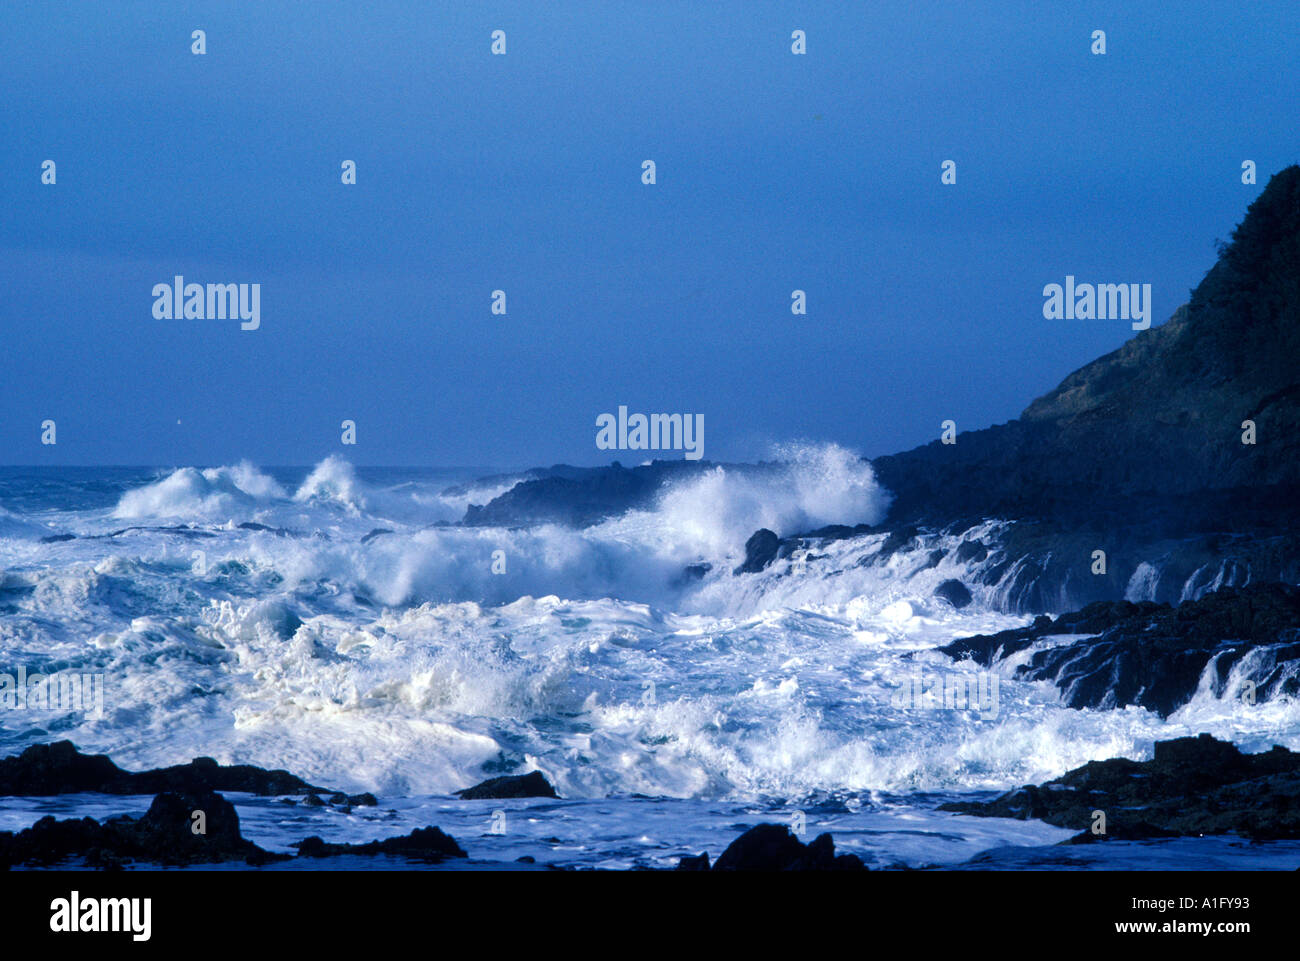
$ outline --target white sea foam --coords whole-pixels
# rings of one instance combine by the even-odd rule
[[[993,521],[953,535],[925,534],[884,558],[880,533],[818,543],[802,569],[783,557],[758,574],[733,574],[749,533],[764,525],[785,536],[825,525],[871,522],[888,504],[868,466],[843,449],[803,447],[766,474],[718,470],[670,486],[657,505],[580,531],[549,525],[517,529],[440,527],[473,493],[442,499],[438,487],[405,480],[365,483],[345,461],[330,457],[295,486],[246,466],[179,470],[125,492],[113,509],[63,512],[64,528],[112,534],[125,518],[198,525],[192,537],[151,528],[45,546],[16,537],[0,541],[0,665],[38,662],[106,675],[105,716],[41,721],[0,713],[0,738],[12,746],[44,728],[133,767],[181,762],[199,754],[286,768],[321,784],[386,793],[444,793],[481,780],[486,771],[541,769],[567,796],[597,798],[635,793],[683,798],[796,799],[818,793],[1002,788],[1052,777],[1089,759],[1146,755],[1153,740],[1208,730],[1246,744],[1300,746],[1300,708],[1282,699],[1241,712],[1208,687],[1168,721],[1142,710],[1084,711],[1063,708],[1053,686],[1013,680],[1014,661],[998,666],[1001,704],[991,721],[971,711],[898,708],[890,697],[916,670],[960,675],[979,670],[928,650],[955,637],[1020,625],[1027,619],[999,612],[995,594],[953,550],[965,539],[996,541],[1001,525]],[[960,611],[934,597],[934,588],[951,576],[970,584],[974,600]],[[712,565],[699,580],[681,579],[684,563]],[[505,574],[493,573],[495,551],[503,552]],[[237,527],[246,518],[270,529]]]
[[[260,504],[276,498],[283,498],[284,494],[275,481],[249,464],[243,463],[233,467],[223,467],[200,470],[188,467],[176,470],[156,482],[124,494],[114,512],[115,517],[126,519],[164,518],[205,521],[232,515],[249,513]]]

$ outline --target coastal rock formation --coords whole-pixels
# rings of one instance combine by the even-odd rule
[[[954,579],[947,579],[935,589],[935,596],[947,601],[955,608],[959,609],[968,606],[972,600],[971,592],[961,581]]]
[[[554,789],[539,770],[524,775],[504,776],[490,779],[471,787],[455,792],[461,798],[467,800],[523,798],[534,797],[559,798]]]
[[[17,832],[0,832],[0,870],[17,865],[49,866],[77,858],[90,867],[116,868],[132,860],[171,866],[236,861],[258,866],[289,857],[267,852],[241,836],[238,816],[232,803],[212,792],[177,793],[167,792],[158,795],[146,814],[137,819],[122,815],[99,822],[91,818],[60,820],[46,816],[30,828]],[[195,833],[195,812],[203,812],[203,833]]]
[[[1300,165],[1277,172],[1249,209],[1210,271],[1166,324],[1138,332],[1125,345],[1066,376],[1056,389],[1029,404],[1017,420],[957,435],[956,444],[933,443],[871,461],[877,481],[894,496],[884,523],[873,527],[846,523],[807,533],[781,531],[780,556],[797,544],[885,532],[880,561],[913,546],[918,531],[960,533],[991,517],[1012,522],[999,541],[973,544],[957,560],[982,565],[979,575],[993,605],[1022,613],[1059,612],[1100,600],[1143,599],[1176,603],[1221,587],[1268,581],[1300,583],[1300,399]],[[638,467],[556,468],[536,472],[484,506],[469,508],[463,523],[511,525],[549,521],[583,527],[634,508],[649,509],[667,482],[715,467],[702,461],[658,461]],[[727,465],[728,472],[762,472],[776,465]],[[748,573],[760,562],[748,557],[737,570]],[[1093,566],[1097,549],[1106,552],[1104,569]]]
[[[713,871],[863,871],[868,870],[856,855],[836,855],[831,834],[822,834],[805,846],[785,825],[766,823],[750,828],[730,844],[712,867]],[[706,853],[696,856],[679,860],[678,870],[708,870],[708,857]]]
[[[1284,584],[1259,584],[1239,589],[1227,588],[1175,607],[1157,603],[1098,602],[1054,619],[1042,614],[1028,627],[959,639],[938,649],[955,658],[969,658],[986,667],[1057,635],[1094,635],[1039,650],[1014,671],[1018,680],[1050,680],[1061,690],[1064,704],[1073,708],[1116,708],[1139,705],[1166,717],[1187,702],[1197,690],[1207,667],[1213,665],[1211,692],[1216,696],[1247,697],[1259,701],[1300,694],[1300,589]]]
[[[1258,840],[1300,838],[1300,755],[1278,746],[1259,754],[1243,754],[1233,745],[1204,734],[1154,744],[1153,758],[1146,762],[1118,759],[1090,762],[1040,786],[1027,786],[987,802],[949,802],[940,809],[975,816],[1041,820],[1051,824],[1081,831],[1071,843],[1087,843],[1112,839],[1132,840],[1156,837],[1236,834]],[[1105,814],[1105,833],[1094,833],[1093,825],[1101,823],[1095,812]]]
[[[745,545],[745,558],[742,564],[735,569],[734,574],[751,573],[757,573],[767,567],[777,555],[782,540],[772,531],[764,528],[755,532],[747,541]]]
[[[70,741],[61,741],[48,744],[32,745],[16,756],[0,759],[0,796],[48,796],[68,793],[94,792],[118,795],[155,794],[168,791],[187,792],[233,791],[265,795],[301,794],[324,791],[283,770],[267,770],[249,765],[222,766],[210,758],[196,758],[188,764],[139,772],[124,771],[105,755],[83,755]]]

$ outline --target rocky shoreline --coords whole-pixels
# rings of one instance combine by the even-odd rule
[[[1217,588],[1267,582],[1300,583],[1300,433],[1300,384],[1295,365],[1300,343],[1300,165],[1278,171],[1248,210],[1214,265],[1166,323],[1141,331],[1118,349],[1077,369],[1007,423],[970,431],[957,419],[957,436],[869,460],[877,481],[892,497],[887,514],[876,526],[850,523],[814,531],[757,531],[734,575],[756,573],[778,558],[837,539],[880,533],[897,549],[930,535],[955,535],[992,518],[1009,525],[997,543],[985,545],[1000,560],[979,570],[980,584],[997,585],[996,600],[1005,610],[1029,614],[1074,610],[1094,602],[1127,600],[1135,592],[1158,603],[1178,603]],[[547,522],[583,527],[651,504],[674,481],[720,467],[742,475],[772,472],[778,465],[720,465],[702,462],[656,460],[636,467],[556,467],[532,471],[489,503],[468,508],[462,524],[511,526]],[[676,582],[687,588],[707,573],[694,564]],[[1107,556],[1101,569],[1093,563],[1098,549]]]
[[[986,668],[1057,636],[1088,635],[1080,639],[1039,649],[1013,670],[1016,679],[1052,681],[1061,691],[1064,704],[1073,708],[1117,709],[1136,704],[1166,718],[1192,698],[1212,664],[1211,693],[1217,697],[1237,698],[1246,707],[1281,697],[1295,697],[1300,691],[1300,589],[1287,584],[1269,583],[1217,591],[1177,606],[1147,602],[1098,602],[1055,619],[1042,614],[1027,627],[960,639],[938,649],[957,660],[969,658]]]
[[[1255,841],[1300,839],[1300,754],[1278,746],[1259,754],[1243,754],[1233,745],[1205,734],[1155,743],[1152,760],[1141,762],[1123,759],[1090,762],[1040,786],[1026,786],[988,802],[949,802],[940,809],[974,816],[1041,820],[1060,827],[1079,829],[1079,833],[1065,843],[1095,843],[1105,841],[1234,834]]]
[[[128,794],[123,785],[166,783],[144,815],[59,820],[48,815],[22,831],[0,833],[0,868],[85,868],[117,871],[131,866],[190,867],[239,863],[254,869],[293,861],[314,871],[329,867],[331,858],[386,858],[409,867],[438,865],[471,857],[459,843],[435,825],[418,828],[405,835],[360,844],[332,843],[313,835],[293,844],[297,854],[269,852],[243,836],[235,806],[210,786],[219,783],[229,790],[300,799],[297,803],[346,805],[378,803],[373,796],[324,791],[282,771],[268,771],[248,765],[222,766],[206,758],[181,766],[134,773],[123,771],[103,755],[83,755],[67,742],[31,746],[18,756],[0,760],[0,796],[49,796],[85,792]],[[1202,735],[1156,744],[1152,761],[1138,762],[1125,759],[1092,762],[1040,786],[1027,786],[990,801],[954,801],[939,808],[954,814],[1040,821],[1080,831],[1065,844],[1229,834],[1255,841],[1300,839],[1300,755],[1278,746],[1263,754],[1245,755],[1233,745]],[[712,861],[707,851],[679,858],[676,871],[867,871],[867,866],[855,854],[836,854],[833,837],[826,833],[805,844],[785,824],[761,823],[741,833]],[[559,797],[539,771],[524,775],[494,778],[456,793],[463,799]]]

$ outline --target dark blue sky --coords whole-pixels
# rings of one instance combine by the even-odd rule
[[[1125,321],[1044,321],[1042,287],[1074,273],[1081,281],[1152,283],[1156,324],[1183,301],[1272,172],[1300,159],[1296,70],[1300,12],[1294,0],[1248,3],[576,3],[36,3],[6,6],[0,17],[0,284],[5,350],[0,366],[0,460],[12,464],[308,464],[333,451],[362,464],[500,465],[609,462],[595,446],[595,416],[618,408],[704,414],[707,459],[756,459],[773,440],[834,440],[874,456],[932,440],[947,417],[965,431],[1010,419],[1074,368],[1133,336]],[[178,273],[193,281],[261,283],[262,329],[244,333],[234,321],[153,319],[151,288]],[[342,419],[358,422],[358,446],[339,446]],[[808,316],[790,314],[792,289],[808,291]],[[58,446],[39,444],[43,419],[57,420]],[[942,160],[958,161],[957,186],[939,184]],[[1240,184],[1241,160],[1257,161],[1259,185]],[[1091,30],[1107,30],[1107,55],[1089,54]],[[508,316],[489,313],[494,288],[508,292]],[[507,55],[490,56],[490,32],[507,31]],[[790,54],[793,29],[807,31],[808,55]],[[42,160],[56,160],[58,185],[40,184]],[[340,184],[342,160],[358,162],[358,184]],[[642,160],[657,161],[657,185],[640,184]],[[207,31],[207,55],[190,54],[194,28]]]

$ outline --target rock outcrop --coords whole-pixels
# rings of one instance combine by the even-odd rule
[[[534,771],[524,775],[503,776],[490,779],[468,788],[455,792],[461,798],[467,800],[525,798],[535,797],[558,798],[555,790],[540,771]]]
[[[1064,704],[1076,708],[1121,708],[1136,704],[1166,717],[1191,699],[1207,669],[1212,663],[1211,694],[1263,701],[1300,694],[1300,589],[1277,583],[1224,589],[1175,607],[1149,602],[1099,602],[1055,619],[1042,614],[1028,627],[959,639],[939,649],[954,658],[970,658],[985,667],[1057,635],[1094,635],[1039,650],[1014,671],[1017,679],[1052,681],[1061,691]],[[1240,690],[1226,690],[1235,671]]]
[[[48,796],[68,793],[94,792],[118,795],[155,794],[168,791],[187,792],[231,791],[267,795],[301,794],[324,791],[283,770],[267,770],[251,765],[222,766],[210,758],[196,758],[188,764],[139,772],[123,771],[106,755],[82,755],[70,741],[61,741],[48,744],[32,745],[16,756],[0,759],[0,796]]]
[[[172,866],[239,861],[258,866],[289,857],[268,852],[241,836],[238,816],[232,803],[212,792],[179,793],[167,792],[158,795],[145,815],[137,819],[123,815],[100,822],[90,818],[61,820],[46,816],[30,828],[17,832],[0,832],[0,870],[16,865],[53,866],[69,860],[81,862],[90,867],[119,868],[132,860]],[[202,813],[201,832],[196,830],[198,813]]]
[[[836,855],[831,834],[822,834],[805,846],[785,825],[766,823],[750,828],[731,843],[713,865],[711,870],[719,872],[740,871],[863,871],[868,870],[856,855]],[[709,860],[706,852],[696,856],[679,859],[678,870],[709,870]]]
[[[1233,745],[1204,734],[1155,744],[1152,759],[1146,762],[1118,759],[1088,763],[1040,786],[1027,786],[987,802],[949,802],[940,809],[969,815],[1038,820],[1079,831],[1072,843],[1088,843],[1111,839],[1134,840],[1157,837],[1235,834],[1259,840],[1300,838],[1300,755],[1278,746],[1259,754],[1243,754]],[[1104,815],[1104,833],[1093,828],[1103,824],[1097,813]]]

